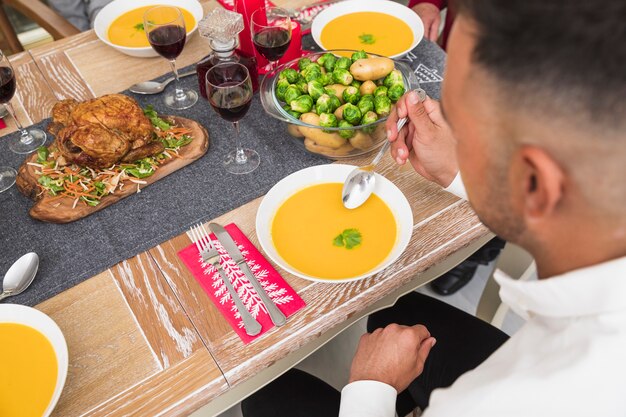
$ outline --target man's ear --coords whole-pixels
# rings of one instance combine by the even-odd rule
[[[563,170],[556,160],[545,150],[537,146],[525,145],[517,150],[513,158],[514,180],[515,193],[519,212],[525,217],[527,224],[545,219],[553,214],[563,197],[565,175]]]

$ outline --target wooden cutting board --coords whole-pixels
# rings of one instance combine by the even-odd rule
[[[75,221],[111,205],[128,196],[137,192],[137,186],[129,186],[103,197],[98,205],[93,207],[79,202],[73,209],[74,199],[70,198],[64,198],[48,201],[53,197],[48,194],[40,195],[41,191],[37,183],[38,176],[35,172],[38,168],[28,164],[28,162],[36,162],[38,153],[33,153],[20,166],[16,180],[16,184],[21,193],[36,201],[28,213],[34,218],[42,221],[54,223],[67,223]],[[200,158],[207,152],[209,145],[209,137],[206,129],[193,120],[175,116],[161,116],[165,119],[172,119],[177,126],[183,126],[191,129],[192,142],[179,149],[180,158],[173,158],[159,166],[155,173],[149,177],[141,179],[147,183],[141,185],[141,189],[145,187]]]

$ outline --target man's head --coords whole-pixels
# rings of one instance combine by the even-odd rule
[[[608,234],[616,250],[612,255],[626,254],[626,189],[623,182],[626,177],[626,66],[626,2],[622,0],[593,1],[587,0],[456,0],[457,21],[451,35],[448,49],[449,55],[443,92],[442,106],[458,140],[458,159],[471,203],[482,220],[498,234],[527,248],[537,257],[563,257],[569,250],[583,266],[601,255],[584,260],[573,246],[582,242],[586,234]],[[598,244],[590,251],[610,246],[608,240],[605,245]],[[565,267],[553,266],[549,272],[557,272]]]

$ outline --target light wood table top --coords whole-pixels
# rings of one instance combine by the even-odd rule
[[[68,342],[70,361],[67,383],[53,416],[173,416],[188,415],[204,406],[204,415],[215,414],[232,405],[298,362],[353,322],[371,312],[393,303],[397,297],[422,285],[454,266],[492,237],[467,204],[424,180],[408,168],[396,168],[388,157],[380,171],[405,193],[414,213],[414,230],[408,249],[393,265],[375,276],[355,282],[338,284],[313,283],[293,276],[274,265],[307,303],[307,307],[291,317],[284,327],[272,329],[261,338],[247,345],[243,344],[177,256],[177,251],[191,243],[185,232],[174,238],[123,262],[36,306],[54,319],[62,329]],[[153,78],[169,71],[169,65],[161,58],[143,59],[126,56],[103,44],[90,31],[11,57],[18,77],[18,91],[13,102],[25,125],[45,119],[56,100],[69,97],[84,99],[122,90],[137,82]],[[215,219],[223,225],[234,221],[258,248],[254,219],[261,197]],[[209,52],[205,41],[194,35],[178,61],[181,67],[196,62]],[[216,7],[217,3],[213,0],[202,3],[206,9]]]

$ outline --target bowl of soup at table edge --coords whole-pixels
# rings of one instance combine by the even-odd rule
[[[102,42],[127,55],[138,57],[154,57],[158,56],[149,43],[143,28],[143,13],[152,7],[162,5],[175,6],[181,10],[185,21],[187,36],[187,40],[196,31],[198,22],[203,16],[203,9],[200,3],[196,0],[114,0],[103,8],[98,14],[94,22],[94,29],[97,36]]]
[[[257,212],[256,221],[256,232],[261,246],[266,255],[282,268],[292,274],[308,280],[334,283],[351,281],[366,278],[384,269],[398,259],[408,245],[413,230],[413,215],[410,206],[403,193],[390,181],[377,173],[374,195],[360,207],[352,210],[344,208],[341,199],[341,190],[346,177],[356,167],[342,164],[330,164],[305,168],[286,177],[273,186],[263,199]],[[349,250],[346,242],[336,242],[337,238],[348,229],[355,229],[361,234],[360,243]]]
[[[46,417],[51,414],[60,396],[66,379],[68,366],[68,352],[66,342],[61,331],[54,321],[45,314],[33,308],[14,304],[1,304],[0,309],[0,357],[3,361],[0,365],[0,416]]]
[[[319,47],[325,50],[344,49],[364,50],[370,53],[396,58],[404,55],[416,47],[423,37],[424,31],[423,23],[417,14],[407,7],[390,0],[346,0],[335,4],[320,12],[313,20],[311,30],[312,36]]]

